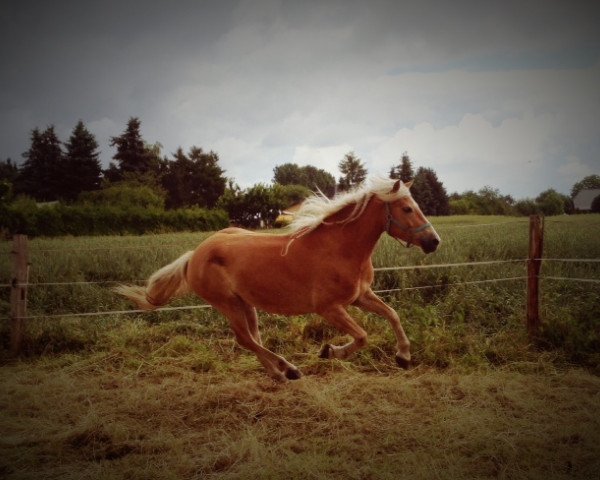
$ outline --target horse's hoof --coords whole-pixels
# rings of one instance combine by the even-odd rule
[[[332,354],[332,348],[330,344],[324,344],[321,349],[319,354],[319,358],[327,359],[331,358]]]
[[[301,372],[297,369],[287,369],[285,373],[286,378],[290,380],[296,380],[301,378],[302,376]]]
[[[411,365],[411,361],[409,360],[407,360],[397,355],[396,355],[395,359],[398,366],[403,369],[407,370],[410,369]]]

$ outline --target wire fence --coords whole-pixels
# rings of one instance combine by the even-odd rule
[[[527,263],[533,261],[539,262],[600,263],[600,258],[520,258],[516,259],[479,261],[415,265],[376,267],[374,272],[403,271],[484,266],[507,264]],[[387,294],[396,292],[443,288],[466,285],[486,284],[524,280],[529,277],[524,275],[486,279],[461,281],[457,282],[374,290],[378,294]],[[67,281],[51,282],[13,282],[0,284],[0,288],[22,288],[60,286],[106,285],[126,283],[144,283],[146,280],[126,280]],[[130,310],[119,310],[29,315],[17,318],[24,320],[44,318],[93,317],[112,315],[123,315],[149,312],[148,310],[132,309]],[[116,246],[80,248],[76,250],[82,252],[148,249],[182,247],[182,244],[165,244],[127,245]],[[446,225],[442,228],[473,228],[517,224],[526,225],[526,221],[520,220],[513,221],[485,223],[479,224]],[[596,284],[600,283],[599,279],[543,275],[539,278],[546,280],[583,282]],[[151,311],[158,312],[203,309],[212,308],[209,304],[169,307],[162,307]],[[44,253],[63,252],[65,249],[53,248],[30,249],[30,253]]]
[[[517,259],[485,261],[415,265],[383,267],[378,267],[374,268],[374,272],[432,269],[473,266],[482,266],[521,263],[527,262],[530,259],[525,258],[521,259]],[[50,282],[16,283],[6,283],[0,284],[0,288],[24,287],[59,286],[100,285],[120,284],[145,283],[145,279],[123,279],[121,280],[74,281]],[[600,263],[600,259],[596,258],[537,258],[533,260],[545,262],[589,263]],[[544,275],[543,279],[569,280],[585,282],[600,282],[600,280],[570,277],[557,277]],[[400,290],[420,288],[427,288],[426,287],[407,287]],[[484,280],[472,281],[476,283],[484,282]],[[433,289],[441,285],[431,285]],[[504,279],[490,279],[490,281],[499,280],[505,280]],[[522,278],[520,277],[510,277],[513,278]]]

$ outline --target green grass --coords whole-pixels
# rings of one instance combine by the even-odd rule
[[[595,478],[600,470],[600,340],[600,294],[596,284],[542,280],[542,328],[540,340],[532,344],[525,331],[525,281],[459,285],[463,282],[526,275],[525,262],[494,265],[377,273],[375,289],[408,288],[435,284],[443,287],[385,294],[385,298],[399,313],[411,342],[415,367],[407,372],[398,370],[393,359],[395,340],[386,320],[350,309],[369,334],[369,347],[347,361],[325,361],[316,356],[323,341],[344,342],[345,338],[315,315],[291,318],[260,314],[264,345],[294,362],[304,374],[304,379],[279,386],[268,379],[255,357],[237,346],[225,320],[211,309],[94,317],[42,318],[57,313],[130,309],[128,304],[111,293],[108,284],[29,287],[29,315],[42,317],[27,321],[23,356],[17,360],[8,358],[8,289],[1,290],[0,313],[5,320],[0,329],[0,478],[384,478]],[[209,234],[181,233],[139,236],[32,239],[30,282],[140,280],[196,245]],[[432,219],[443,241],[437,253],[428,256],[383,237],[374,256],[375,267],[527,258],[528,220],[502,217],[450,217]],[[599,215],[546,218],[544,255],[549,258],[600,258]],[[542,274],[600,279],[600,264],[546,262]],[[0,283],[9,282],[8,242],[0,249]],[[173,305],[201,304],[201,299],[186,297]]]
[[[400,314],[412,343],[415,363],[438,367],[496,365],[530,360],[542,353],[560,363],[577,363],[596,370],[600,369],[600,322],[596,313],[600,310],[600,296],[594,284],[542,280],[542,298],[543,332],[536,350],[525,336],[525,280],[465,285],[460,283],[527,275],[525,261],[493,265],[376,272],[374,290],[383,290],[441,285],[436,288],[385,293],[384,297]],[[36,239],[30,242],[30,282],[111,281],[143,281],[154,271],[195,246],[210,234],[204,233],[181,233],[141,236]],[[374,256],[375,267],[524,259],[528,256],[528,219],[466,216],[432,219],[444,243],[435,254],[425,256],[417,248],[405,249],[386,235],[382,238]],[[111,348],[110,332],[132,323],[141,322],[149,327],[166,322],[198,325],[201,330],[193,341],[201,341],[206,334],[229,341],[231,337],[225,321],[212,310],[189,310],[136,315],[65,318],[38,318],[28,321],[24,349],[28,355]],[[32,316],[131,309],[130,304],[111,293],[109,282],[90,285],[31,286],[29,290],[28,314]],[[546,218],[544,256],[551,258],[600,258],[600,242],[597,238],[600,215]],[[315,315],[291,319],[269,315],[261,315],[263,337],[281,353],[290,356],[318,349],[320,343],[338,335]],[[384,368],[390,360],[394,345],[393,336],[385,320],[351,309],[370,334],[370,346],[351,363],[362,369]],[[551,276],[586,278],[599,278],[600,263],[546,262],[542,273]],[[9,282],[9,256],[0,254],[0,283]],[[0,311],[9,316],[8,289],[3,289]],[[188,297],[172,303],[177,306],[202,303],[201,299]],[[8,343],[8,321],[1,326],[4,354]],[[7,252],[11,246],[6,243],[2,251]]]

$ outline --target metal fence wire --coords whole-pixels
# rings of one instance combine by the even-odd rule
[[[517,259],[478,261],[421,265],[395,266],[379,267],[374,269],[375,272],[396,271],[407,271],[451,268],[468,266],[473,267],[516,263],[539,262],[600,263],[600,258],[521,258]],[[59,286],[107,285],[125,283],[144,283],[146,280],[130,280],[71,281],[49,282],[18,282],[14,277],[12,282],[0,284],[0,288],[31,288]],[[525,280],[529,276],[523,275],[479,280],[461,281],[457,282],[377,290],[373,291],[378,294],[386,294],[403,291],[411,291],[440,288],[452,286],[481,284]],[[130,310],[119,310],[30,315],[17,317],[22,320],[46,318],[85,317],[146,313],[146,310],[132,309]],[[153,245],[121,246],[82,248],[76,251],[108,251],[134,249],[151,249],[173,247],[180,247],[180,244],[157,244]],[[539,277],[544,280],[584,282],[598,284],[600,279],[553,276],[543,275]],[[481,224],[470,224],[445,226],[445,228],[474,228],[490,226],[499,226],[519,223],[525,225],[525,221],[496,222]],[[209,305],[187,305],[189,306],[166,307],[156,308],[153,312],[202,309],[213,308]],[[52,248],[46,249],[34,249],[30,253],[42,254],[51,253],[64,250]]]

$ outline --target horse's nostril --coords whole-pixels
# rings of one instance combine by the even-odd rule
[[[433,238],[431,242],[433,245],[438,246],[440,242],[441,241],[437,238]]]

